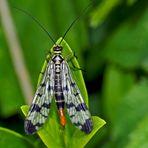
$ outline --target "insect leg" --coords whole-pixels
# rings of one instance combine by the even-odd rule
[[[74,61],[71,61],[72,67],[70,66],[71,69],[75,71],[80,70],[84,72],[86,72],[84,69],[76,67],[73,62]]]
[[[76,52],[72,53],[66,56],[66,58],[65,58],[67,62],[71,62],[72,66],[73,67],[70,66],[71,69],[75,71],[77,70],[81,70],[85,72],[85,70],[79,67],[75,66],[74,62],[73,61],[74,58],[78,59],[78,58],[75,53]]]

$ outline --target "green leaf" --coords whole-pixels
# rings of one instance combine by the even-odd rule
[[[51,107],[51,109],[48,120],[47,121],[41,130],[38,131],[38,133],[40,137],[47,147],[62,147],[77,147],[75,146],[79,145],[79,147],[84,147],[91,138],[105,123],[105,121],[97,117],[93,117],[93,121],[94,127],[93,131],[88,135],[85,134],[78,129],[75,128],[69,120],[68,117],[68,115],[66,115],[67,119],[67,123],[65,129],[59,124],[59,121],[57,112],[57,108],[55,103],[53,100]],[[74,54],[69,46],[64,39],[61,44],[63,48],[62,54],[65,59],[68,63],[70,67],[73,67],[80,68],[80,67],[77,60],[74,55]],[[88,106],[88,97],[85,85],[82,74],[81,70],[77,70],[79,69],[73,70],[71,69],[73,76],[81,92],[85,102]],[[25,115],[28,111],[28,106],[23,106],[22,109]],[[41,81],[42,77],[39,76],[39,80],[38,85]],[[58,44],[61,40],[63,38],[59,38],[59,39],[56,44]],[[47,65],[44,64],[42,69],[45,69],[45,66]],[[53,53],[53,48],[51,48],[51,53]]]
[[[122,2],[123,1],[115,0],[103,0],[98,6],[91,14],[91,18],[90,25],[95,28],[96,27],[102,24],[105,19],[110,12],[111,12],[113,8]]]
[[[130,6],[134,4],[137,0],[127,0],[127,5]]]
[[[115,115],[114,121],[112,121],[112,135],[111,135],[113,143],[116,143],[116,147],[120,147],[126,145],[129,139],[128,135],[136,128],[139,123],[144,117],[148,115],[147,111],[148,107],[148,92],[147,94],[148,86],[148,81],[147,83],[145,79],[140,83],[136,85],[124,96],[123,97],[122,101],[118,104],[119,106],[119,107]]]
[[[30,141],[21,135],[11,130],[1,127],[0,128],[0,147],[3,148],[20,148],[18,147],[23,148],[33,147],[31,148],[35,147],[34,146]]]
[[[147,40],[148,36],[148,28],[145,26],[148,26],[148,9],[143,9],[141,13],[140,17],[137,17],[135,22],[135,18],[128,20],[126,23],[122,24],[110,38],[106,47],[105,48],[106,52],[106,56],[107,60],[120,66],[125,68],[132,69],[139,67],[144,69],[148,69],[148,64],[145,64],[148,62],[146,62],[148,58],[148,49],[147,51],[148,44]]]
[[[100,118],[95,116],[92,117],[94,126],[93,128],[94,128],[92,132],[91,133],[87,135],[83,133],[78,129],[75,131],[71,140],[71,143],[69,140],[69,144],[68,147],[71,147],[72,145],[72,148],[75,148],[79,146],[83,148],[94,135],[105,123],[106,125],[106,122]]]
[[[112,65],[108,66],[105,71],[103,85],[103,90],[104,110],[106,114],[110,121],[114,122],[115,116],[116,118],[116,112],[117,114],[119,107],[120,109],[120,102],[122,102],[123,96],[127,94],[128,92],[133,86],[135,82],[135,77],[133,73],[126,73],[116,66]]]
[[[93,119],[93,126],[94,124],[93,131],[89,134],[87,135],[79,130],[80,129],[74,129],[73,125],[72,124],[68,125],[66,125],[65,130],[64,128],[63,130],[58,121],[57,121],[49,115],[50,116],[44,126],[38,132],[39,135],[42,140],[47,147],[52,148],[57,148],[62,147],[60,148],[71,147],[71,148],[80,147],[78,148],[84,147],[93,136],[106,122],[102,119],[98,117],[92,117]],[[28,105],[25,105],[21,107],[22,110],[26,117],[29,107]],[[68,131],[72,128],[73,128],[73,133],[69,133],[72,131]],[[56,109],[54,108],[53,108],[51,109]],[[54,107],[56,107],[55,105]]]
[[[148,123],[148,118],[147,116],[140,121],[139,122],[138,126],[134,129],[136,130],[132,130],[134,131],[130,133],[129,138],[129,142],[125,148],[147,148],[148,146],[148,125],[147,127]]]

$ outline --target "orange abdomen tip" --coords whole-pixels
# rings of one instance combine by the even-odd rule
[[[64,109],[62,108],[59,109],[60,121],[61,125],[64,126],[66,125],[66,119],[64,113]]]

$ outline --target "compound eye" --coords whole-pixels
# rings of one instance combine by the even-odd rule
[[[61,51],[62,50],[62,46],[58,46],[58,45],[54,47],[53,46],[54,51]]]

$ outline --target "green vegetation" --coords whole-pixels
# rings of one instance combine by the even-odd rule
[[[80,66],[85,72],[82,71],[86,86],[88,92],[85,92],[85,85],[81,83],[79,84],[84,94],[86,103],[88,101],[90,111],[93,117],[94,125],[94,130],[90,135],[86,135],[69,124],[67,128],[59,134],[59,124],[54,102],[52,108],[51,117],[42,130],[38,131],[39,136],[29,136],[25,134],[23,128],[24,116],[21,110],[26,114],[28,110],[27,102],[30,102],[26,95],[22,86],[23,80],[30,80],[34,91],[35,91],[39,74],[43,63],[49,51],[53,44],[42,30],[27,16],[16,10],[11,6],[16,6],[26,10],[35,16],[47,29],[56,41],[62,36],[73,20],[81,13],[82,9],[89,4],[89,0],[68,0],[60,1],[56,0],[34,1],[25,1],[21,0],[17,2],[10,0],[9,3],[10,15],[13,20],[19,42],[29,78],[24,73],[22,81],[19,77],[13,58],[20,55],[10,52],[10,43],[8,37],[11,37],[11,32],[6,30],[3,21],[9,19],[2,12],[1,8],[5,8],[1,2],[0,5],[0,36],[0,116],[0,148],[9,147],[15,148],[20,147],[54,147],[80,147],[93,148],[97,147],[104,148],[148,148],[148,132],[147,128],[148,122],[148,44],[148,0],[142,0],[110,0],[94,0],[93,4],[75,25],[71,29],[66,36],[65,40],[76,55]],[[81,81],[83,78],[81,74],[76,75],[77,81]],[[74,131],[73,135],[71,137],[71,131]],[[18,67],[21,62],[17,61]],[[24,71],[19,67],[19,71]],[[103,125],[105,120],[107,125]],[[11,30],[11,27],[6,28]],[[65,50],[65,55],[68,53]]]

